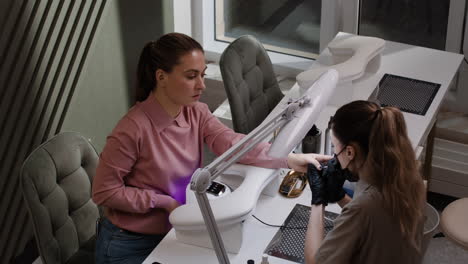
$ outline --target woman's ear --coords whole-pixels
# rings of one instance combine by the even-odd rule
[[[346,148],[345,153],[344,153],[349,160],[353,160],[355,158],[356,154],[356,149],[354,145],[348,145]]]
[[[157,69],[155,73],[156,83],[161,83],[165,81],[166,77],[166,73],[161,69]]]

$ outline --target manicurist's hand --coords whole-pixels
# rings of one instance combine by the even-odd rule
[[[321,167],[320,163],[322,163],[326,162],[332,158],[332,156],[311,153],[303,154],[290,153],[288,156],[287,162],[289,167],[290,168],[296,171],[303,172],[307,172],[307,166],[309,163],[313,164],[316,168],[321,169]]]
[[[328,202],[335,203],[341,201],[345,196],[345,191],[343,190],[343,186],[346,179],[346,176],[341,167],[336,159],[333,159],[328,162],[327,177],[326,189],[327,189]]]
[[[313,164],[309,164],[308,166],[307,175],[308,180],[310,189],[311,189],[312,195],[311,205],[322,205],[326,206],[327,204],[327,200],[328,200],[326,188],[327,181],[326,176],[322,175],[322,171],[317,169]]]

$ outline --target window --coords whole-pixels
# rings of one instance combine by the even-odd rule
[[[315,58],[320,50],[320,36],[322,0],[280,0],[276,1],[264,0],[252,0],[248,1],[228,0],[215,0],[215,39],[219,41],[231,42],[242,35],[254,35],[268,50],[281,53],[310,58]]]
[[[343,0],[280,0],[276,1],[264,0],[191,0],[189,5],[186,0],[174,1],[175,30],[190,34],[200,41],[206,52],[206,56],[209,60],[218,61],[222,52],[230,42],[241,35],[248,34],[253,35],[261,41],[267,50],[277,72],[288,75],[295,75],[309,67],[313,58],[318,54],[337,33],[340,19],[339,12],[339,3]],[[187,20],[191,21],[190,25],[186,24]],[[190,14],[190,18],[185,14]]]
[[[349,23],[357,22],[356,27],[350,32],[362,35],[379,37],[387,40],[431,48],[455,52],[460,53],[462,42],[466,0],[351,0],[352,5],[359,7],[356,12],[350,15]],[[354,12],[351,8],[344,12]]]

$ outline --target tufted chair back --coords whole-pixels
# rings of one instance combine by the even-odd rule
[[[48,140],[32,152],[23,164],[21,172],[21,182],[23,194],[33,223],[34,232],[43,263],[47,264],[64,263],[94,263],[95,227],[96,221],[99,216],[98,208],[91,199],[91,185],[99,157],[94,148],[85,138],[74,132],[63,132]]]
[[[270,58],[261,43],[256,40],[253,36],[247,35],[240,37],[231,43],[225,50],[221,56],[220,61],[220,68],[224,84],[231,110],[234,130],[237,132],[247,134],[259,125],[280,101],[284,97],[280,89],[274,72]]]

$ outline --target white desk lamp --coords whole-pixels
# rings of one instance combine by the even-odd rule
[[[199,207],[213,247],[217,255],[219,263],[230,263],[217,223],[218,219],[214,217],[212,209],[206,193],[213,180],[224,172],[257,144],[269,136],[279,128],[282,128],[269,150],[269,155],[275,157],[284,157],[293,150],[295,146],[299,143],[318,118],[321,111],[327,104],[338,82],[338,74],[336,70],[330,69],[321,75],[299,99],[287,98],[281,101],[265,120],[265,121],[236,144],[204,168],[197,169],[194,173],[191,180],[190,189],[194,191]],[[253,209],[248,206],[231,206],[224,204],[228,209],[223,210],[221,215],[222,221],[237,222]],[[171,213],[170,220],[177,232],[178,228],[182,229],[187,223],[196,225],[196,216],[191,214],[183,216],[185,210],[182,205]],[[236,191],[238,196],[247,195],[253,195],[248,189],[239,187]],[[194,207],[187,206],[188,210],[193,213]],[[215,200],[218,209],[220,205],[219,200]],[[232,204],[233,200],[225,199]],[[240,194],[239,188],[245,193]],[[236,210],[228,210],[234,207]]]

